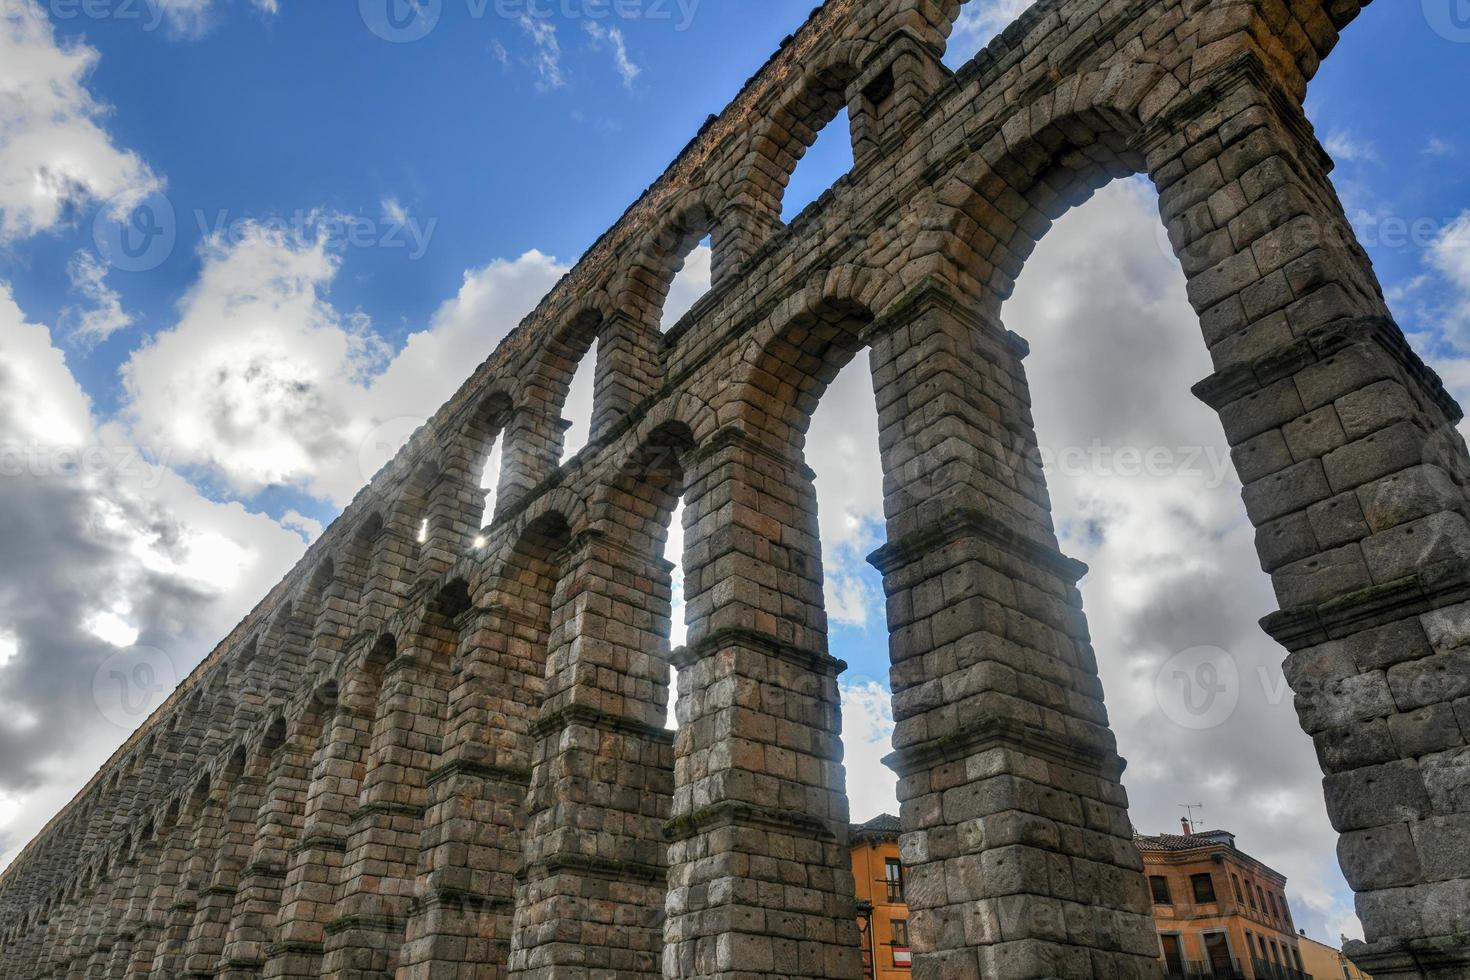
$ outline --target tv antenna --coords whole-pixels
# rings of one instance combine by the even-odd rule
[[[1179,807],[1186,810],[1186,817],[1192,832],[1197,826],[1194,816],[1194,810],[1204,810],[1204,806],[1201,802],[1194,804],[1180,804]]]

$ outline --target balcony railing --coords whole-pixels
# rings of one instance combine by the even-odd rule
[[[1311,976],[1295,969],[1257,958],[1253,958],[1252,963],[1257,980],[1312,980]]]
[[[1227,964],[1216,965],[1209,962],[1197,961],[1188,961],[1173,965],[1166,965],[1166,980],[1247,980],[1236,961],[1232,960]]]

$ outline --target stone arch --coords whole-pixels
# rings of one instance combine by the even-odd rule
[[[1147,171],[1146,159],[1136,146],[1146,125],[1142,113],[1157,114],[1180,87],[1157,66],[1126,63],[1067,80],[1047,111],[1018,111],[987,139],[936,194],[937,202],[918,221],[919,228],[947,234],[949,255],[933,268],[937,274],[980,302],[980,313],[998,319],[1000,305],[1009,297],[1027,258],[1055,220],[1113,180]]]
[[[507,537],[508,544],[487,583],[487,594],[489,602],[502,606],[539,635],[539,645],[544,648],[550,626],[552,599],[560,574],[558,557],[574,536],[573,525],[562,510],[548,504],[526,514],[515,526],[515,532]]]
[[[714,256],[713,279],[717,286],[733,269],[730,241],[738,235],[738,229],[729,227],[728,215],[722,212],[722,200],[714,187],[689,189],[663,211],[668,216],[651,229],[635,250],[633,259],[620,271],[616,294],[616,309],[644,331],[655,336],[660,333],[660,322],[670,288],[694,248],[706,237],[711,237]]]
[[[829,383],[870,340],[865,333],[884,303],[888,303],[901,286],[889,278],[860,267],[846,266],[829,271],[780,303],[747,343],[741,367],[729,389],[731,399],[739,404],[738,423],[745,433],[769,439],[768,448],[799,455],[807,425]]]
[[[506,432],[514,413],[514,399],[506,390],[497,387],[477,398],[473,410],[451,435],[444,453],[444,472],[432,492],[433,500],[430,510],[430,535],[443,537],[446,550],[456,558],[469,552],[475,539],[493,516],[487,511],[486,472],[496,443]],[[493,477],[498,492],[501,476],[498,472]]]
[[[876,91],[866,93],[851,91],[860,74],[857,46],[843,42],[824,53],[822,62],[807,71],[798,82],[781,93],[784,99],[771,107],[761,125],[751,134],[748,147],[734,167],[727,198],[732,204],[721,217],[723,237],[732,244],[726,250],[733,256],[717,267],[716,284],[733,271],[734,259],[747,259],[783,228],[782,211],[787,186],[801,160],[821,132],[845,107],[848,111],[854,161],[861,161],[876,150]]]

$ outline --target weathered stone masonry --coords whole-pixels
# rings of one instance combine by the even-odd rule
[[[939,63],[960,0],[828,0],[356,500],[299,564],[0,878],[0,979],[45,978],[844,978],[858,976],[836,679],[843,666],[828,653],[812,475],[802,462],[804,429],[825,387],[856,351],[868,349],[881,426],[888,542],[873,558],[886,583],[916,978],[1155,977],[1158,948],[1076,583],[1085,570],[1058,552],[1029,409],[1024,342],[997,319],[1027,256],[1055,219],[1113,178],[1143,173],[1152,180],[1216,369],[1195,391],[1220,413],[1282,611],[1268,619],[1325,774],[1326,799],[1369,940],[1350,952],[1379,978],[1470,977],[1470,473],[1454,403],[1403,340],[1327,177],[1331,166],[1301,111],[1308,81],[1361,7],[1355,0],[1042,0],[957,75]],[[848,106],[857,167],[788,226],[779,221],[785,181],[816,132]],[[691,246],[711,233],[716,288],[666,336],[656,326],[668,286]],[[598,339],[593,442],[563,467],[561,412],[573,370]],[[689,646],[669,652],[670,568],[660,554],[678,500],[684,500]],[[478,479],[495,438],[505,446],[495,514],[485,515]],[[678,735],[665,732],[671,663],[677,670]]]

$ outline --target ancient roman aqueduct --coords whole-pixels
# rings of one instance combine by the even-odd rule
[[[835,661],[826,648],[818,535],[802,433],[825,385],[857,350],[868,348],[880,417],[888,543],[873,558],[887,589],[904,834],[917,978],[1156,977],[1157,943],[1076,583],[1084,568],[1058,552],[1034,447],[1021,340],[996,318],[1028,255],[1054,219],[1113,178],[1144,172],[1153,180],[1216,370],[1194,390],[1220,413],[1282,611],[1268,620],[1326,775],[1327,802],[1369,941],[1350,951],[1380,978],[1470,977],[1470,535],[1459,409],[1402,339],[1327,177],[1330,166],[1301,110],[1308,81],[1360,8],[1358,0],[1042,0],[957,75],[939,63],[961,0],[828,0],[353,503],[299,564],[25,851],[0,882],[0,978],[853,978],[858,975]],[[843,105],[849,108],[856,168],[788,226],[779,220],[785,181],[815,134]],[[662,299],[685,254],[712,232],[715,289],[668,334],[658,332]],[[559,467],[568,379],[598,338],[593,442]],[[689,645],[669,653],[670,567],[661,556],[670,514],[684,498]],[[484,515],[478,478],[497,435],[505,447],[495,515]],[[670,660],[678,672],[678,736],[665,731]]]

